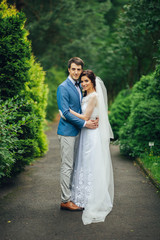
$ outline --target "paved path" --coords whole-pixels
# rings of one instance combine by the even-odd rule
[[[0,190],[0,240],[160,240],[160,199],[155,188],[142,173],[138,167],[134,165],[132,161],[120,156],[119,151],[117,146],[111,146],[112,157],[114,169],[115,183],[115,198],[113,211],[109,214],[104,223],[93,224],[84,226],[81,221],[81,212],[74,212],[62,211],[59,209],[60,201],[59,174],[60,165],[59,144],[57,140],[56,131],[57,124],[55,123],[47,134],[50,142],[50,149],[46,156],[36,161],[23,172],[8,186]]]

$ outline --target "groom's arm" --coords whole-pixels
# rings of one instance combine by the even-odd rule
[[[84,126],[85,122],[85,121],[77,117],[70,113],[69,108],[69,94],[67,90],[63,86],[59,86],[57,90],[57,101],[59,110],[61,111],[63,115],[66,119],[69,122],[77,127],[81,129]]]

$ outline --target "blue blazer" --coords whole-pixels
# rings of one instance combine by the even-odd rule
[[[76,136],[79,132],[80,130],[83,126],[85,122],[85,121],[77,117],[70,113],[69,109],[71,109],[78,113],[81,113],[81,106],[80,97],[78,92],[76,88],[72,82],[71,82],[68,77],[62,84],[60,84],[57,90],[57,100],[59,111],[60,109],[62,113],[66,120],[65,120],[61,117],[59,122],[57,134],[59,135],[68,136]]]

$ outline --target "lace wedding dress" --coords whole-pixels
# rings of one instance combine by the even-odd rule
[[[77,205],[84,208],[82,216],[82,220],[85,225],[95,222],[103,222],[112,209],[113,205],[114,189],[112,164],[110,155],[109,142],[103,140],[99,126],[97,129],[92,129],[82,128],[80,135],[79,144],[78,150],[76,156],[74,170],[72,183],[71,200]],[[88,104],[98,100],[98,96],[97,92],[93,92],[82,99],[82,115],[88,107]],[[99,115],[99,109],[98,105],[95,105],[91,115],[90,119],[96,119]]]

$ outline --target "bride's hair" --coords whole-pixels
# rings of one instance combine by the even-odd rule
[[[92,72],[94,71],[87,69],[89,70],[85,70],[81,73],[80,78],[80,80],[83,76],[87,76],[91,81],[95,90],[96,86],[96,75]],[[86,96],[86,94],[84,91],[84,96]]]

